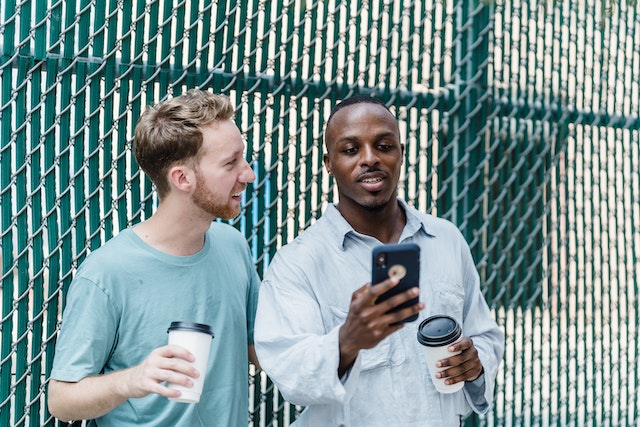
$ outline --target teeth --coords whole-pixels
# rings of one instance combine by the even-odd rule
[[[362,182],[367,183],[374,183],[382,181],[382,178],[372,178],[370,179],[363,179]]]

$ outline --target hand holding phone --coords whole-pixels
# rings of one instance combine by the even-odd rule
[[[420,255],[420,248],[417,244],[411,243],[402,243],[398,244],[387,244],[379,246],[373,249],[372,254],[372,279],[371,284],[374,286],[390,277],[396,276],[400,282],[394,287],[378,297],[375,303],[379,303],[393,296],[403,292],[413,287],[419,287]],[[419,303],[419,296],[392,308],[389,312],[394,312]],[[401,321],[401,323],[415,321],[418,317],[418,313]]]

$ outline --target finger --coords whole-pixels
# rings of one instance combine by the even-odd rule
[[[393,309],[398,306],[406,302],[419,296],[419,287],[413,287],[392,297],[378,303],[379,308],[385,312]],[[417,303],[411,306],[412,308],[416,308],[420,303]],[[418,310],[410,314],[415,314],[415,312],[420,311],[420,307]]]
[[[180,397],[182,393],[178,390],[169,387],[160,383],[154,383],[149,387],[149,391],[156,394],[169,398],[175,398]],[[180,384],[189,388],[193,386],[191,385]],[[177,383],[172,383],[175,384]]]
[[[180,373],[176,371],[165,370],[158,374],[161,380],[157,383],[167,383],[179,385],[183,386],[188,388],[193,387],[194,383],[193,378],[189,376]]]
[[[385,318],[385,322],[389,325],[395,324],[404,320],[420,312],[424,307],[423,303],[420,302],[416,304],[409,307],[406,307],[400,310],[392,312],[386,314]]]
[[[471,381],[475,379],[479,376],[481,369],[477,369],[477,367],[472,367],[469,369],[464,369],[467,367],[460,366],[437,372],[436,377],[445,379],[445,384],[454,384],[458,382],[467,381]]]
[[[166,396],[168,392],[165,388],[163,383],[172,383],[181,385],[185,387],[192,387],[194,383],[193,378],[197,377],[197,371],[187,363],[177,359],[149,357],[144,363],[135,367],[128,371],[129,383],[131,383],[132,397],[142,397],[151,392],[160,394]],[[182,370],[186,371],[190,374],[181,373]]]
[[[181,346],[173,344],[170,344],[165,346],[155,349],[153,353],[158,356],[166,358],[178,358],[191,362],[195,361],[195,356],[189,351],[185,348]]]
[[[170,389],[170,388],[159,385],[159,388],[153,393],[169,398],[177,398],[181,396],[182,395],[181,391],[174,389]]]
[[[369,288],[372,286],[368,283],[367,283],[352,293],[352,300],[358,299],[358,298],[364,294],[369,292]]]
[[[481,362],[477,356],[477,352],[474,348],[472,352],[468,350],[461,353],[436,362],[436,367],[447,367],[449,368],[439,372],[437,376],[441,378],[453,377],[457,382],[460,380],[471,380],[477,378],[482,370],[482,366]]]
[[[157,366],[160,370],[174,372],[190,377],[195,378],[199,377],[200,373],[198,371],[192,364],[186,362],[181,359],[177,358],[164,358],[159,362]]]
[[[381,295],[390,289],[394,287],[399,283],[399,279],[396,277],[391,277],[379,283],[374,285],[375,286],[370,286],[369,293],[374,301]]]
[[[176,372],[183,375],[194,378],[198,378],[200,374],[195,368],[187,359],[194,359],[193,355],[181,347],[177,346],[166,346],[154,350],[141,366],[142,372],[145,377],[150,377],[158,381],[167,381],[167,372]]]
[[[149,356],[150,359],[160,358],[167,359],[176,358],[185,360],[188,362],[192,362],[196,359],[194,355],[190,351],[183,347],[178,345],[173,344],[170,344],[154,349]]]
[[[460,340],[453,344],[448,347],[449,352],[453,352],[464,351],[473,348],[473,342],[471,338],[467,337],[462,337]]]

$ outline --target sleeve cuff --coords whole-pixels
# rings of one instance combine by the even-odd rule
[[[485,413],[489,408],[489,403],[485,397],[485,375],[483,371],[479,377],[472,381],[465,382],[464,390],[470,404],[476,413]]]

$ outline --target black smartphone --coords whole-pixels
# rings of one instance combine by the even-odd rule
[[[405,291],[412,287],[419,287],[420,257],[420,247],[414,243],[401,243],[397,244],[385,244],[374,248],[372,252],[372,277],[371,284],[375,285],[385,280],[390,277],[395,276],[400,279],[398,285],[379,296],[375,303],[383,301],[397,294]],[[394,308],[389,312],[394,312],[413,305],[419,302],[419,296]],[[418,313],[401,321],[400,323],[415,321],[418,317]]]

